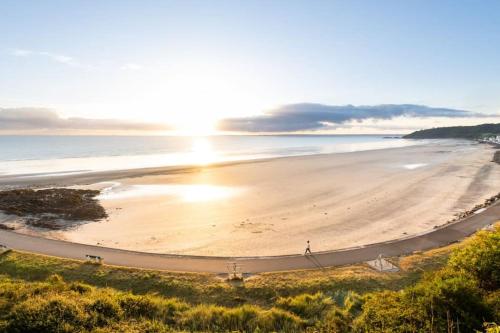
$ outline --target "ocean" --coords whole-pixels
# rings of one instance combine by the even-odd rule
[[[349,152],[399,147],[419,144],[423,142],[398,138],[388,138],[378,135],[291,135],[237,136],[224,136],[191,137],[183,136],[0,136],[0,175],[29,177],[57,175],[65,174],[165,166],[204,165],[212,163],[289,156]]]

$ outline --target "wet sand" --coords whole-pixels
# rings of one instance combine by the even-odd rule
[[[235,163],[214,167],[201,167],[181,169],[174,172],[172,169],[136,170],[102,174],[69,176],[50,180],[53,184],[85,183],[92,187],[109,188],[111,179],[116,184],[101,201],[111,217],[106,221],[85,224],[71,231],[55,231],[40,233],[46,236],[75,242],[148,252],[201,255],[238,256],[294,254],[303,252],[306,240],[310,240],[313,251],[331,250],[390,240],[430,230],[445,223],[457,214],[498,193],[500,186],[500,165],[491,162],[494,151],[490,146],[450,141],[419,146],[349,153],[282,158],[244,163]],[[38,233],[34,230],[20,230],[29,233]]]

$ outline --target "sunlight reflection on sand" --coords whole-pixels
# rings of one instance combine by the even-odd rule
[[[105,191],[97,198],[101,200],[110,200],[151,196],[171,196],[176,197],[185,202],[197,202],[219,200],[234,196],[242,191],[242,188],[202,184],[176,184],[174,185],[142,185],[114,186]]]
[[[405,169],[412,170],[423,167],[429,165],[426,163],[417,163],[413,164],[407,164],[403,166]]]

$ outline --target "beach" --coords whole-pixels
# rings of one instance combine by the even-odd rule
[[[80,243],[147,252],[218,256],[254,256],[295,254],[304,252],[306,241],[310,239],[312,251],[323,251],[358,246],[410,236],[430,230],[451,220],[455,215],[468,209],[497,193],[500,186],[500,165],[491,162],[494,152],[491,146],[464,141],[448,141],[405,147],[344,153],[298,156],[180,168],[158,168],[127,170],[32,179],[2,179],[3,184],[50,186],[69,186],[81,188],[102,189],[100,201],[109,215],[108,219],[84,224],[70,230],[46,231],[20,227],[17,231]]]

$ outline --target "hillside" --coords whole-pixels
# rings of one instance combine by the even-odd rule
[[[495,124],[483,124],[475,126],[466,126],[444,127],[421,130],[414,132],[404,136],[403,138],[416,139],[441,139],[448,138],[469,139],[473,140],[495,135],[500,135],[500,123]]]
[[[391,258],[402,270],[397,273],[378,273],[363,265],[350,266],[320,270],[272,273],[250,277],[244,282],[228,282],[214,275],[148,271],[90,264],[12,251],[0,254],[0,332],[151,332],[398,332],[441,332],[457,330],[458,324],[462,332],[497,332],[498,327],[491,322],[500,321],[499,284],[500,226],[491,231],[481,231],[465,242],[400,258]]]

